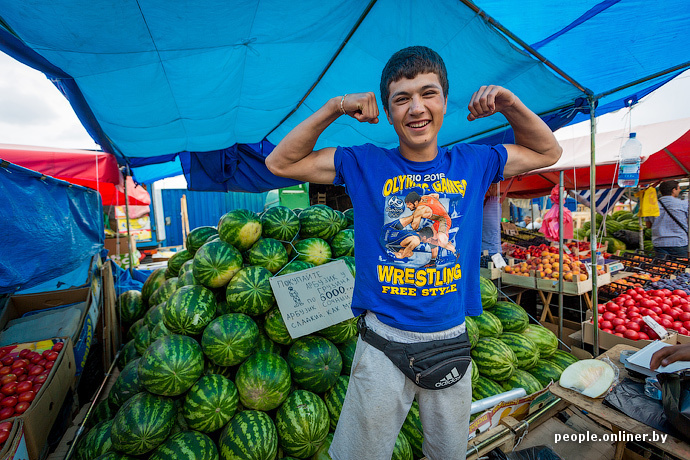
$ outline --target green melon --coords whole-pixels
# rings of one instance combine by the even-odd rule
[[[515,332],[520,333],[526,328],[529,323],[529,317],[526,311],[520,306],[512,302],[498,301],[490,312],[497,317],[501,323],[504,332]]]
[[[542,386],[538,379],[528,372],[521,369],[516,369],[512,376],[506,380],[498,382],[502,387],[506,391],[517,388],[524,388],[527,395],[530,395],[541,390]]]
[[[231,380],[235,379],[234,378],[234,373],[236,369],[235,367],[225,366],[220,366],[215,364],[207,359],[204,364],[204,375],[208,375],[215,374],[221,375]]]
[[[275,460],[278,449],[278,437],[275,425],[270,416],[263,411],[245,410],[236,414],[223,429],[219,437],[218,444],[221,460]]]
[[[341,222],[340,216],[331,208],[325,205],[318,204],[307,207],[299,213],[300,229],[300,236],[307,238],[319,238],[327,240],[333,237],[340,230]]]
[[[278,307],[274,305],[266,314],[264,318],[264,330],[269,339],[278,344],[285,345],[291,345],[296,340],[291,337],[285,324],[281,313]]]
[[[171,277],[173,278],[166,279],[152,294],[149,299],[149,305],[155,306],[160,304],[166,302],[177,289],[177,277]]]
[[[287,357],[287,361],[291,369],[293,378],[300,387],[317,393],[322,393],[331,387],[336,381],[342,370],[342,359],[338,350],[330,341],[322,337],[312,336],[300,337],[290,348]]]
[[[354,230],[348,229],[344,229],[339,232],[330,240],[330,244],[332,252],[332,257],[337,258],[343,256],[354,256],[355,245],[354,240]]]
[[[75,456],[76,460],[90,460],[100,456],[109,451],[112,447],[111,434],[111,429],[113,424],[113,420],[107,420],[98,423],[86,433],[86,434],[79,442]]]
[[[328,452],[330,448],[333,438],[334,433],[328,433],[322,445],[318,448],[316,452],[309,460],[332,460]],[[284,457],[280,460],[297,460],[293,457]]]
[[[95,458],[94,460],[138,460],[134,457],[130,456],[117,452],[111,451],[109,451]]]
[[[187,236],[185,242],[185,246],[188,252],[193,256],[195,256],[197,251],[207,242],[207,240],[213,236],[218,235],[218,231],[215,227],[209,226],[203,226],[193,229]]]
[[[235,379],[241,403],[247,408],[265,411],[274,409],[284,402],[288,395],[291,387],[291,376],[288,364],[281,356],[271,353],[260,352],[252,355],[241,364],[237,372]]]
[[[490,280],[486,278],[480,276],[480,291],[482,306],[484,310],[488,310],[493,308],[497,301],[498,295],[498,291],[496,285]]]
[[[545,327],[537,324],[530,324],[522,331],[522,335],[533,341],[539,350],[541,360],[542,359],[550,357],[558,348],[558,340],[554,333]]]
[[[113,448],[120,452],[132,455],[140,455],[148,453],[160,445],[168,436],[173,428],[177,411],[173,399],[153,395],[145,391],[132,397],[122,406],[113,420],[111,431],[111,437]]]
[[[259,335],[257,340],[257,344],[254,352],[266,352],[270,353],[281,354],[281,347],[276,343],[269,338],[263,330],[259,330]]]
[[[346,209],[348,210],[343,211],[343,213],[347,221],[347,225],[349,226],[354,224],[354,212],[353,208]]]
[[[141,356],[145,353],[150,344],[150,332],[148,328],[140,328],[135,335],[133,342],[136,350],[137,354]]]
[[[258,339],[259,329],[255,322],[247,315],[240,313],[232,313],[217,317],[209,323],[202,335],[201,344],[203,351],[210,361],[221,366],[231,366],[239,364],[254,352]]]
[[[138,375],[138,369],[139,359],[135,359],[127,363],[122,370],[112,387],[109,393],[109,398],[114,405],[119,408],[128,400],[139,392],[143,391],[143,387],[140,382]]]
[[[331,248],[325,240],[318,238],[308,238],[297,241],[294,245],[295,250],[297,253],[297,260],[308,262],[313,264],[316,266],[321,265],[330,261],[332,255]]]
[[[293,260],[293,261],[284,266],[275,276],[280,276],[289,274],[308,269],[309,268],[313,268],[315,265],[311,263],[303,261],[297,260]]]
[[[131,325],[127,331],[126,340],[127,341],[133,340],[140,327],[146,327],[146,325],[144,321],[144,318],[142,317]]]
[[[335,344],[339,344],[344,342],[351,337],[355,336],[357,333],[357,325],[358,317],[354,317],[327,327],[315,333],[326,338]]]
[[[472,391],[472,395],[474,400],[479,400],[499,394],[504,392],[503,388],[496,382],[486,377],[479,375],[477,383],[473,385]]]
[[[151,453],[149,460],[218,460],[218,451],[214,442],[205,434],[194,431],[182,431],[171,436],[162,444]]]
[[[226,294],[226,299],[229,309],[234,312],[243,313],[253,316],[264,314],[274,305],[275,301],[272,289],[270,284],[271,272],[264,267],[252,266],[241,268],[227,285]]]
[[[422,426],[419,413],[419,405],[417,400],[413,400],[412,405],[402,426],[401,431],[405,436],[408,441],[412,451],[413,458],[418,459],[424,457],[422,450],[422,446],[424,438]]]
[[[273,274],[277,273],[288,261],[288,257],[287,252],[283,246],[278,240],[270,238],[261,238],[247,251],[246,256],[248,263],[251,265],[264,267]]]
[[[563,371],[558,365],[542,358],[535,366],[527,371],[538,380],[543,387],[546,387],[551,381],[558,382]]]
[[[344,260],[353,278],[355,278],[356,275],[355,258],[351,256],[342,256],[337,259],[342,260]]]
[[[328,410],[323,400],[312,392],[304,390],[297,390],[291,393],[283,404],[278,410],[275,417],[280,446],[286,454],[300,458],[305,458],[314,455],[326,438],[330,426]]]
[[[258,217],[254,212],[244,209],[237,209],[229,212],[222,216],[218,224],[218,231],[220,239],[225,242],[232,245],[240,251],[244,251],[248,249],[261,237],[262,231],[262,227],[261,222]]]
[[[346,375],[350,375],[351,371],[351,368],[355,352],[358,339],[359,335],[355,335],[337,346],[342,358],[343,364],[342,374]]]
[[[478,368],[472,359],[470,364],[471,368],[471,380],[473,385],[478,381],[479,373]]]
[[[503,331],[502,324],[498,318],[489,311],[484,311],[481,315],[472,317],[477,326],[480,337],[498,337]]]
[[[218,288],[226,285],[238,271],[242,268],[243,262],[242,255],[236,248],[229,244],[222,241],[215,241],[204,244],[197,252],[194,258],[193,265],[193,270],[194,278],[201,284],[209,288]]]
[[[476,344],[480,337],[479,330],[475,321],[472,317],[466,316],[465,321],[466,331],[468,335],[468,339],[472,349]]]
[[[238,392],[234,383],[226,377],[216,374],[202,376],[189,390],[184,397],[182,413],[187,424],[192,429],[208,433],[214,432],[227,424],[236,412],[238,407]]]
[[[122,369],[130,362],[140,356],[137,350],[136,345],[134,340],[129,340],[123,347],[120,353],[117,364],[118,368]]]
[[[191,270],[187,270],[186,272],[180,273],[177,279],[177,289],[178,289],[184,286],[195,285],[201,284],[195,278]]]
[[[557,349],[553,354],[545,360],[552,362],[560,367],[564,370],[572,364],[579,361],[577,357],[572,354],[568,352],[563,350]]]
[[[262,230],[262,236],[265,238],[272,238],[280,241],[284,241],[288,242],[293,240],[298,233],[300,228],[299,219],[297,215],[289,208],[284,206],[275,206],[265,211],[261,216]]]
[[[193,260],[195,259],[191,259],[184,263],[180,268],[180,270],[178,274],[178,278],[182,276],[184,274],[192,271],[193,267]]]
[[[349,377],[345,375],[341,375],[337,379],[335,384],[325,392],[323,398],[329,413],[330,421],[330,428],[334,431],[339,420],[349,381]]]
[[[172,334],[172,332],[167,328],[162,320],[153,328],[150,333],[150,343],[154,342],[160,338]]]
[[[183,264],[194,257],[188,250],[182,250],[175,253],[168,261],[168,265],[167,269],[172,276],[177,277],[180,269]]]
[[[195,335],[201,333],[208,323],[214,318],[217,307],[216,301],[213,292],[202,286],[195,285],[191,286],[184,286],[174,293],[165,305],[163,319],[166,327],[172,332],[178,334]]]
[[[118,298],[119,312],[121,321],[125,324],[131,324],[143,317],[146,311],[143,301],[141,292],[136,290],[128,290],[121,294]]]
[[[539,349],[537,347],[529,338],[518,333],[510,332],[505,332],[498,338],[504,343],[513,351],[517,359],[518,368],[525,370],[528,370],[534,366],[539,361],[540,357]]]
[[[144,317],[144,323],[151,332],[162,320],[163,322],[165,304],[160,304],[152,307],[148,310]]]
[[[152,344],[141,357],[138,367],[138,374],[141,385],[148,391],[155,394],[165,396],[177,396],[187,391],[203,373],[204,367],[203,353],[198,343],[190,337],[176,334],[163,337]]]
[[[413,460],[413,455],[411,447],[408,440],[404,433],[400,432],[397,436],[391,460]]]
[[[482,337],[471,351],[471,356],[478,368],[480,374],[495,380],[505,380],[509,378],[517,367],[517,359],[510,347],[497,338],[489,337]]]

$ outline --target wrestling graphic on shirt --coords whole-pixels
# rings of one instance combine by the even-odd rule
[[[461,277],[460,256],[455,243],[461,216],[459,203],[464,197],[467,185],[465,180],[455,181],[448,179],[442,174],[397,176],[386,181],[383,188],[383,224],[379,239],[385,254],[379,257],[378,274],[380,282],[393,286],[382,285],[384,293],[408,295],[442,295],[448,292],[455,292],[455,281]]]

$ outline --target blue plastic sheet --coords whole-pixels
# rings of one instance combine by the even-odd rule
[[[144,283],[148,277],[152,272],[152,270],[139,270],[135,269],[130,272],[130,270],[121,268],[116,263],[109,262],[111,264],[116,294],[118,296],[129,290],[134,290],[141,291]]]
[[[100,251],[103,245],[104,235],[101,197],[96,191],[51,178],[7,162],[1,162],[0,167],[0,232],[3,240],[0,250],[0,293],[13,293],[19,290],[25,290],[62,276],[76,270]]]

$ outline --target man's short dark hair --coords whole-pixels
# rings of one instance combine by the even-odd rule
[[[668,180],[670,181],[665,181],[660,184],[659,189],[662,196],[667,196],[672,194],[673,190],[677,188],[679,184],[679,182],[675,180]]]
[[[444,62],[438,53],[427,47],[423,46],[412,46],[403,49],[393,54],[383,69],[381,77],[380,86],[381,100],[385,111],[388,112],[389,85],[404,78],[411,79],[422,73],[435,73],[438,77],[442,87],[443,93],[446,99],[448,95],[449,87],[446,68]]]
[[[416,192],[412,191],[405,197],[405,203],[415,203],[421,200],[421,196]]]
[[[427,238],[432,238],[433,236],[433,230],[430,228],[432,227],[422,227],[416,232],[421,236]]]

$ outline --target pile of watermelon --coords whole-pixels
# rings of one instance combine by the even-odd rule
[[[498,301],[496,288],[490,280],[481,277],[480,287],[484,312],[480,316],[466,317],[466,326],[471,345],[472,367],[473,401],[492,396],[516,388],[524,388],[528,395],[541,390],[552,381],[558,381],[563,370],[571,364],[578,361],[577,357],[563,350],[559,350],[557,337],[547,328],[538,324],[530,324],[527,312],[520,306],[512,302]]]
[[[327,452],[343,404],[357,337],[355,318],[295,340],[290,337],[270,287],[269,278],[306,269],[341,258],[355,275],[353,216],[320,204],[297,212],[285,207],[272,207],[260,215],[247,210],[234,210],[221,217],[217,227],[199,227],[190,232],[184,249],[170,258],[167,268],[153,271],[140,291],[127,291],[119,297],[120,316],[126,327],[127,340],[119,358],[120,373],[106,398],[96,406],[89,431],[79,439],[75,457],[79,460],[153,459],[158,460],[231,459],[329,459]],[[405,434],[400,435],[394,459],[413,460],[412,448]]]

